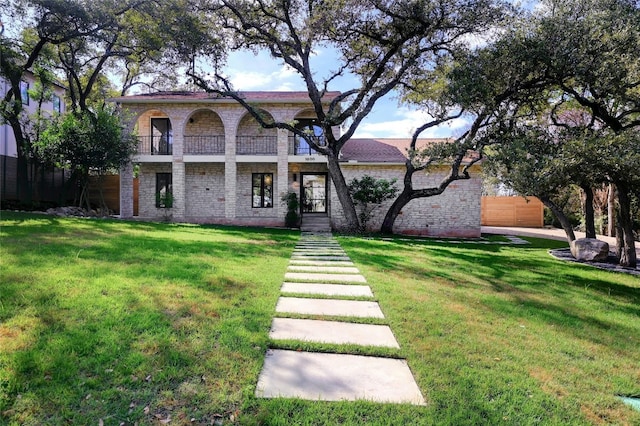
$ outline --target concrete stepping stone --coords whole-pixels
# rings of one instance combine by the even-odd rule
[[[276,307],[276,312],[283,313],[292,313],[312,315],[341,316],[367,318],[385,318],[377,302],[365,301],[358,301],[327,299],[300,298],[292,297],[279,297]]]
[[[373,297],[373,294],[369,286],[348,284],[328,284],[306,283],[298,283],[284,282],[281,288],[281,293],[286,293],[309,294],[331,296],[343,296],[366,297]]]
[[[317,258],[322,258],[339,257],[348,258],[345,252],[302,252],[294,251],[291,256],[297,258],[301,257],[310,258],[308,257]]]
[[[425,405],[425,401],[412,375],[407,363],[403,360],[353,355],[302,352],[279,350],[268,350],[264,366],[260,375],[256,390],[256,396],[265,398],[286,397],[328,401],[353,400],[366,400],[378,402],[407,403],[418,405]]]
[[[323,256],[303,255],[292,255],[291,260],[311,260],[332,261],[336,260],[339,261],[350,261],[350,258],[346,256]]]
[[[400,348],[389,326],[379,325],[347,323],[343,322],[302,319],[282,318],[274,318],[269,337],[275,340],[297,340],[307,342],[342,344],[353,344],[369,346]]]
[[[346,255],[346,253],[341,249],[301,249],[295,248],[293,252],[293,254],[301,254],[324,255],[336,255],[334,254]]]
[[[290,271],[301,272],[318,272],[333,273],[356,274],[360,273],[359,269],[355,267],[331,266],[325,266],[303,265],[291,265],[286,268]]]
[[[291,265],[300,265],[323,266],[354,266],[354,263],[350,261],[325,261],[303,260],[293,259],[289,261]]]
[[[295,272],[287,272],[285,275],[285,280],[292,281],[307,281],[331,283],[342,283],[347,282],[358,283],[366,283],[365,277],[361,275],[351,274],[337,274],[317,273]]]

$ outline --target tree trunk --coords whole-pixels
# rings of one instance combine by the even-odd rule
[[[552,201],[548,197],[542,196],[538,198],[543,202],[543,204],[549,208],[557,218],[566,234],[568,242],[570,243],[576,239],[574,231],[572,226],[569,220],[562,210]]]
[[[585,224],[586,238],[596,239],[595,220],[595,214],[593,205],[594,201],[594,196],[593,189],[588,185],[583,185],[582,188],[585,194],[585,201],[584,205],[585,217]]]
[[[388,210],[382,223],[381,229],[381,233],[386,234],[392,234],[395,221],[397,217],[406,204],[408,204],[412,199],[411,194],[413,190],[407,190],[405,186],[405,189],[396,199],[393,203]]]
[[[610,183],[608,193],[608,200],[607,213],[608,217],[607,230],[607,235],[612,238],[615,234],[615,228],[616,230],[615,224],[616,220],[615,219],[615,186]]]
[[[20,130],[20,136],[16,136],[17,154],[17,189],[16,194],[20,203],[31,206],[33,199],[33,183],[31,179],[30,168],[31,168],[29,158],[24,149],[24,141],[21,129]],[[16,128],[12,125],[12,129],[15,135]]]
[[[360,227],[357,213],[352,199],[349,193],[348,186],[345,179],[339,164],[337,157],[333,152],[329,152],[327,156],[329,174],[336,190],[337,195],[342,207],[346,222],[347,231],[352,232],[356,232]]]
[[[636,268],[637,264],[637,258],[635,248],[635,242],[633,236],[633,225],[631,215],[630,197],[629,196],[630,191],[624,186],[618,185],[618,199],[620,210],[619,222],[623,232],[623,247],[620,253],[619,265],[626,267]]]
[[[615,228],[616,244],[616,248],[615,255],[619,262],[622,257],[622,254],[624,246],[624,232],[622,228],[620,219],[619,215],[621,215],[618,208],[615,213]]]

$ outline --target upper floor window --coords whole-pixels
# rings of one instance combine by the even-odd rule
[[[20,84],[21,100],[24,106],[25,105],[29,105],[29,96],[28,92],[29,88],[29,83],[25,82],[21,82]]]
[[[53,111],[57,113],[61,113],[62,112],[61,107],[61,99],[59,96],[55,95],[53,95],[52,104],[53,102]]]
[[[170,118],[151,118],[151,140],[152,154],[163,155],[172,155],[172,132]]]
[[[252,176],[252,208],[269,208],[273,207],[273,173],[254,173]]]
[[[325,145],[325,140],[322,127],[319,126],[317,120],[311,119],[298,119],[295,128],[305,131],[305,133],[309,134],[318,145]],[[304,137],[296,135],[294,139],[293,155],[312,155],[317,153],[310,145]]]

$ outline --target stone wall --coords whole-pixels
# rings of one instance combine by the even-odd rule
[[[185,179],[186,197],[185,216],[187,220],[201,220],[205,218],[209,220],[216,218],[220,219],[225,217],[225,189],[224,164],[218,163],[187,163],[185,166]]]
[[[453,182],[441,195],[413,200],[407,204],[396,220],[394,227],[394,233],[448,237],[480,237],[480,229],[481,179],[478,174],[478,168],[471,171],[472,179]],[[344,164],[343,171],[347,183],[354,178],[369,175],[376,178],[397,179],[396,186],[401,190],[405,167],[400,165],[350,165]],[[428,172],[415,173],[413,181],[414,188],[436,187],[449,170],[445,167],[432,169]],[[332,226],[336,229],[342,229],[345,225],[342,207],[332,186],[331,195],[332,212],[331,216]],[[389,200],[375,210],[369,228],[375,231],[379,230],[386,212],[393,201]]]
[[[224,126],[219,116],[215,112],[208,110],[199,110],[193,113],[185,125],[185,136],[207,136],[220,135],[224,136]]]

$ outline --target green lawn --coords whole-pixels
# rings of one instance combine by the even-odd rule
[[[288,260],[299,235],[290,231],[58,218],[29,214],[2,212],[0,239],[0,424],[174,424],[263,424],[267,425],[320,424],[640,424],[640,413],[619,402],[615,396],[640,394],[640,278],[554,260],[546,251],[561,243],[531,239],[528,246],[459,244],[430,242],[388,241],[347,237],[338,239],[369,282],[402,348],[389,356],[405,356],[428,403],[426,407],[367,403],[331,403],[290,400],[257,400],[253,395],[268,343],[268,332]]]

